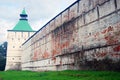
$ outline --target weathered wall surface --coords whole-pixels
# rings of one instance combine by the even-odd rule
[[[107,58],[111,59],[115,62],[119,60],[120,58],[120,4],[120,0],[80,0],[82,1],[77,1],[65,10],[59,14],[50,21],[33,36],[23,44],[23,48],[22,69],[25,70],[32,70],[36,71],[43,70],[56,70],[75,69],[89,69],[89,68],[86,64],[86,62],[89,62],[95,60],[99,61],[104,59]]]

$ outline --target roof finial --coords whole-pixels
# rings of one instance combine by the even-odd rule
[[[22,13],[20,15],[21,19],[20,17],[20,20],[29,20],[27,19],[27,15],[25,9],[26,8],[23,8]]]

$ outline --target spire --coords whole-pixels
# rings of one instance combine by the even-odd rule
[[[21,18],[20,18],[18,23],[16,25],[12,30],[19,31],[34,31],[31,27],[28,22],[27,16],[29,15],[26,14],[25,7],[22,11],[22,13],[20,15]]]
[[[22,14],[26,14],[25,8],[23,8]]]
[[[27,19],[28,15],[26,14],[25,7],[20,15],[21,19],[20,17],[20,20],[29,20]]]

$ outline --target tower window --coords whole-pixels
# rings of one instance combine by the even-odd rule
[[[16,31],[15,33],[15,38],[16,36]]]
[[[28,32],[28,37],[30,37],[30,32]]]
[[[18,38],[19,43],[20,42],[20,38]]]
[[[11,39],[14,40],[14,38]]]
[[[21,36],[22,38],[23,36],[23,31]]]
[[[15,46],[12,47],[15,48]]]

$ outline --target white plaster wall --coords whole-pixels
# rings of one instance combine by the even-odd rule
[[[21,65],[21,61],[22,49],[22,44],[35,32],[20,32],[12,31],[8,31],[8,38],[7,36],[8,40],[8,45],[7,54],[6,69],[4,70],[14,69],[16,65],[14,64],[18,64]]]

